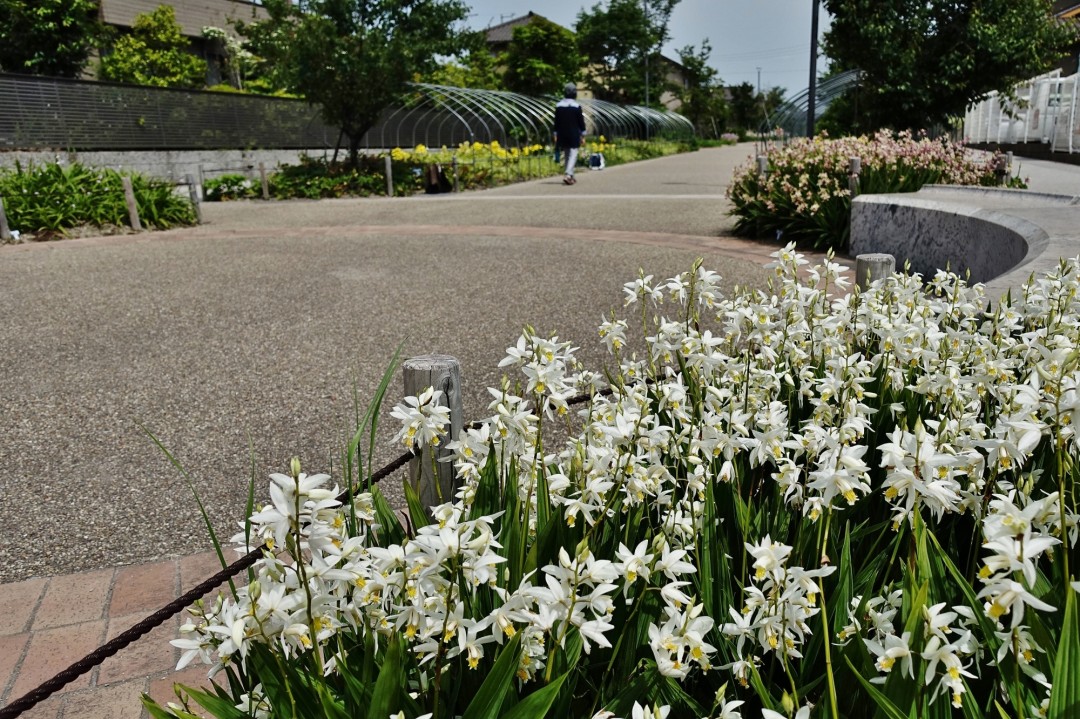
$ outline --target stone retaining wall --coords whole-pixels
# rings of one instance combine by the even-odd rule
[[[1008,189],[942,186],[927,186],[918,192],[859,196],[852,202],[850,254],[885,253],[894,255],[898,269],[909,263],[911,270],[929,278],[940,268],[948,268],[960,274],[970,272],[970,281],[984,283],[991,298],[995,300],[1007,291],[1017,291],[1031,274],[1045,272],[1057,264],[1061,258],[1080,255],[1080,197],[1075,197]]]

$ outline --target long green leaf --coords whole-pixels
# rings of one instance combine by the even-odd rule
[[[393,714],[398,708],[398,697],[404,677],[403,670],[403,656],[402,641],[396,637],[389,639],[389,644],[372,693],[371,703],[367,715],[368,719],[385,719]]]
[[[863,677],[854,666],[848,657],[844,658],[851,672],[857,679],[870,696],[873,698],[878,707],[891,719],[909,719],[904,713],[875,686]]]
[[[514,677],[519,664],[521,634],[519,633],[503,648],[487,676],[462,716],[462,719],[497,719],[507,688],[513,685]]]
[[[500,719],[539,719],[546,716],[551,706],[555,700],[563,683],[566,679],[569,673],[561,675],[546,686],[528,696],[504,714]]]
[[[1069,588],[1067,594],[1064,622],[1054,664],[1054,670],[1048,715],[1048,719],[1073,719],[1080,715],[1080,623],[1078,613],[1077,593]]]

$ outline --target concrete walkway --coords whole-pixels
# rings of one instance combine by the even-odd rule
[[[643,269],[661,279],[686,269],[699,256],[732,286],[763,283],[762,266],[775,246],[731,238],[723,191],[732,169],[753,150],[744,145],[584,173],[574,188],[548,179],[484,192],[414,198],[207,205],[205,226],[181,231],[0,248],[0,286],[10,312],[0,330],[0,458],[0,522],[7,530],[0,552],[0,664],[0,707],[7,704],[218,570],[188,485],[139,427],[152,431],[182,464],[224,538],[240,519],[249,479],[262,491],[267,472],[284,470],[290,456],[299,455],[311,471],[328,470],[354,411],[353,394],[367,398],[399,343],[405,356],[440,351],[463,360],[466,417],[481,417],[498,361],[526,323],[581,345],[584,362],[598,368],[605,360],[594,335],[602,315],[621,306],[621,286]],[[180,622],[177,617],[23,716],[38,719],[134,719],[145,715],[137,699],[142,691],[168,702],[173,681],[201,684],[206,670],[172,671],[179,654],[167,644]],[[1023,161],[1035,189],[1052,192],[1080,179],[1080,168],[1062,173],[1053,165]],[[373,467],[398,453],[382,429]]]

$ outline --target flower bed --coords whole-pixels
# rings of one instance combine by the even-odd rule
[[[797,280],[803,260],[790,246],[776,252],[771,290],[722,294],[717,274],[698,268],[660,283],[644,274],[624,287],[630,318],[605,320],[598,330],[614,361],[607,382],[578,364],[571,344],[525,332],[501,364],[520,373],[492,391],[491,417],[450,442],[462,488],[428,517],[408,484],[409,522],[400,521],[377,487],[363,484],[342,504],[327,475],[306,475],[295,460],[289,474],[272,475],[271,498],[236,541],[264,550],[252,580],[232,597],[195,607],[179,641],[185,665],[198,659],[227,674],[229,687],[190,696],[216,716],[389,717],[793,717],[1070,716],[1080,698],[1080,627],[1077,623],[1077,423],[1080,419],[1080,261],[1069,261],[987,315],[983,290],[943,271],[927,281],[899,274],[849,295],[841,266],[828,261]],[[449,420],[430,390],[394,408],[407,448],[441,444]],[[629,354],[631,326],[644,336],[645,354]],[[570,440],[551,446],[552,424],[568,426]],[[147,704],[157,719],[187,714]],[[581,391],[589,396],[582,407],[568,402]]]
[[[62,235],[75,228],[90,226],[99,232],[117,230],[128,223],[128,213],[122,183],[122,174],[116,170],[92,168],[76,163],[68,165],[51,163],[25,168],[18,164],[14,170],[0,170],[0,195],[3,199],[9,227],[40,239],[47,239]],[[196,224],[195,211],[188,199],[177,194],[171,184],[134,173],[124,173],[130,177],[141,222],[148,228],[165,229],[176,226]]]
[[[801,138],[768,153],[768,174],[760,177],[753,160],[737,168],[726,193],[732,204],[736,232],[761,237],[782,237],[782,242],[793,241],[817,248],[846,249],[848,241],[851,198],[848,175],[850,158],[857,157],[861,163],[858,193],[869,194],[917,191],[927,184],[942,184],[991,186],[999,184],[992,155],[981,161],[976,159],[962,146],[945,140],[915,139],[906,133],[895,136],[886,130],[872,137],[848,137],[834,140],[819,136],[811,140]],[[1008,187],[1025,187],[1020,178],[1011,178]]]

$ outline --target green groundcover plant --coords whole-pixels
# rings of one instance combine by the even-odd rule
[[[480,189],[562,174],[562,165],[554,161],[553,149],[539,145],[505,148],[494,140],[490,143],[463,143],[456,147],[429,148],[421,144],[410,150],[395,148],[390,152],[394,193],[397,197],[425,192],[434,183],[444,192],[452,189],[455,170],[458,190]],[[386,195],[385,156],[360,156],[358,169],[320,159],[304,156],[298,164],[283,166],[269,177],[270,193],[276,199],[304,198],[309,199],[380,195]],[[579,155],[579,163],[586,164],[591,153],[602,153],[608,166],[665,156],[690,150],[687,144],[661,140],[647,142],[631,140],[611,142],[602,136],[586,143]],[[206,200],[254,199],[258,193],[243,175],[231,174],[205,181]]]
[[[189,199],[178,195],[171,184],[135,173],[123,173],[107,168],[93,168],[77,163],[69,164],[49,163],[25,168],[17,164],[14,169],[0,171],[0,191],[10,228],[47,238],[81,226],[108,229],[126,225],[129,221],[122,183],[123,174],[130,177],[141,222],[146,227],[160,229],[194,224],[197,218]]]
[[[511,718],[842,717],[1075,717],[1080,703],[1076,481],[1080,456],[1080,260],[1070,260],[988,311],[984,289],[943,271],[928,280],[899,274],[850,293],[841,266],[830,261],[810,269],[790,244],[776,253],[770,289],[723,294],[716,274],[699,267],[662,282],[643,274],[624,287],[629,318],[606,317],[598,330],[614,365],[604,376],[581,367],[572,344],[526,330],[501,364],[517,373],[491,392],[490,417],[450,439],[439,394],[430,389],[393,408],[405,447],[452,449],[460,490],[427,513],[407,482],[408,522],[397,517],[376,485],[361,481],[341,503],[328,474],[305,474],[295,459],[288,474],[271,475],[270,502],[252,515],[236,542],[263,551],[245,587],[194,607],[174,645],[184,650],[180,665],[204,661],[221,686],[180,691],[181,702],[162,707],[144,699],[154,718],[191,717],[197,704],[217,717]],[[553,425],[564,425],[569,439],[553,443]],[[342,466],[357,467],[356,438]]]
[[[995,157],[976,158],[962,145],[947,140],[915,139],[908,133],[894,134],[882,131],[872,137],[861,136],[835,139],[819,136],[812,139],[800,138],[768,153],[768,171],[765,177],[759,175],[754,160],[737,168],[727,191],[736,232],[759,237],[778,237],[816,248],[846,251],[849,235],[851,193],[849,182],[850,158],[860,158],[861,164],[857,192],[864,194],[913,192],[928,184],[972,185],[991,186],[1001,183],[994,171]],[[1022,179],[1014,177],[1009,180],[1009,187],[1025,187]]]

